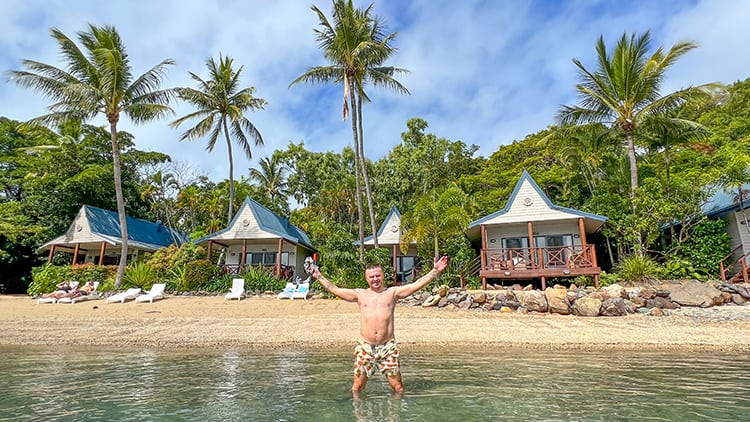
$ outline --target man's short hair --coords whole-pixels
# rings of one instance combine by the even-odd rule
[[[377,268],[382,270],[382,266],[379,263],[373,262],[371,263],[370,263],[366,266],[366,270],[376,269]]]

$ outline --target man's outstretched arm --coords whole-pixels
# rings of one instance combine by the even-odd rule
[[[340,298],[346,301],[355,302],[359,299],[355,289],[341,288],[337,286],[328,280],[324,277],[316,266],[313,271],[311,275],[327,290],[331,293]]]
[[[448,263],[448,257],[443,255],[440,259],[436,259],[432,270],[412,283],[396,287],[396,296],[399,298],[405,298],[427,285],[447,267]]]

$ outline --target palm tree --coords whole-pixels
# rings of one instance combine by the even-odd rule
[[[416,205],[412,211],[404,215],[402,224],[406,229],[401,240],[401,248],[406,249],[411,242],[415,241],[419,243],[430,241],[433,243],[433,252],[436,260],[439,256],[439,241],[455,236],[460,236],[471,221],[465,206],[470,203],[470,199],[456,184],[451,184],[447,189],[435,188],[419,199]]]
[[[378,19],[371,16],[372,5],[363,10],[355,8],[351,0],[333,0],[333,20],[329,21],[323,12],[315,6],[311,8],[317,15],[322,29],[315,29],[316,38],[325,57],[331,65],[313,67],[293,81],[290,86],[301,82],[314,83],[343,83],[343,102],[342,119],[350,115],[355,156],[355,177],[359,224],[360,259],[364,259],[364,226],[360,172],[368,186],[370,181],[366,177],[366,164],[361,141],[361,96],[364,95],[363,85],[367,81],[386,86],[394,86],[384,81],[397,71],[392,68],[378,67],[394,50],[387,44],[395,35],[384,37]],[[368,187],[368,203],[370,210],[370,220],[376,248],[378,247],[376,234],[377,232],[371,195]]]
[[[576,86],[580,99],[580,106],[563,106],[557,117],[558,123],[564,126],[594,123],[602,123],[612,126],[624,134],[630,169],[631,196],[635,193],[638,186],[638,173],[635,140],[641,126],[649,121],[699,95],[705,95],[710,85],[687,88],[662,96],[660,90],[666,71],[679,57],[698,46],[691,42],[682,42],[674,45],[666,52],[660,47],[652,55],[648,56],[651,39],[650,32],[638,36],[623,34],[615,46],[614,52],[610,55],[601,36],[596,44],[598,66],[595,72],[587,70],[579,60],[572,59],[579,71],[581,82]]]
[[[272,203],[287,203],[287,191],[286,168],[279,155],[273,154],[270,158],[266,157],[259,160],[260,168],[250,168],[250,175],[253,180],[257,181],[259,185],[268,195]]]
[[[121,169],[117,127],[121,113],[125,114],[136,124],[144,123],[174,112],[168,105],[175,91],[158,89],[168,65],[175,64],[171,59],[164,60],[137,78],[133,77],[131,64],[119,34],[114,27],[89,24],[88,31],[77,34],[84,51],[58,29],[52,28],[51,34],[58,44],[68,69],[63,69],[36,61],[28,60],[22,61],[27,71],[9,71],[10,79],[18,85],[36,90],[49,97],[52,103],[48,108],[49,113],[31,120],[29,124],[56,125],[73,120],[88,121],[101,113],[106,117],[110,127],[115,191],[121,232],[121,256],[115,286],[120,286],[125,269],[128,246],[128,237],[125,207],[121,183]]]
[[[370,101],[364,90],[364,86],[369,82],[376,86],[382,86],[406,95],[410,94],[407,88],[392,77],[396,74],[406,74],[409,70],[387,66],[379,66],[396,50],[387,43],[396,37],[397,32],[386,36],[382,29],[381,20],[375,17],[371,30],[371,39],[380,43],[379,48],[370,49],[374,53],[364,58],[365,62],[361,63],[361,68],[356,77],[357,95],[357,113],[359,144],[360,165],[365,187],[366,196],[368,201],[368,207],[375,249],[379,247],[378,242],[371,188],[367,171],[367,162],[364,151],[364,143],[362,109],[362,100]]]
[[[176,128],[186,121],[193,119],[200,119],[197,124],[183,133],[180,140],[192,140],[208,136],[207,151],[213,151],[220,133],[224,135],[228,151],[229,163],[229,189],[228,224],[233,219],[234,197],[233,158],[230,132],[249,160],[253,157],[248,137],[252,138],[256,146],[263,145],[263,140],[260,132],[244,114],[248,111],[263,109],[267,103],[264,99],[254,97],[255,87],[239,89],[239,80],[244,66],[234,71],[232,58],[220,56],[218,64],[212,57],[205,62],[210,74],[210,80],[205,80],[190,71],[191,78],[198,83],[198,89],[188,88],[176,88],[180,98],[196,107],[196,111],[190,113],[169,124]]]

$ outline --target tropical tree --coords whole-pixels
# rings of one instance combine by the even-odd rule
[[[287,169],[283,162],[280,154],[275,153],[270,157],[265,157],[260,160],[259,164],[260,168],[250,168],[250,175],[251,179],[256,182],[267,195],[271,202],[280,205],[287,204],[287,186],[286,175]]]
[[[317,15],[322,29],[315,29],[316,37],[325,58],[332,63],[327,66],[313,67],[293,81],[290,86],[300,82],[315,83],[343,83],[343,105],[342,116],[344,120],[350,114],[355,157],[355,177],[359,224],[360,259],[364,259],[364,220],[360,172],[365,181],[371,225],[375,247],[378,247],[377,232],[371,193],[367,176],[366,161],[362,144],[361,109],[362,97],[366,98],[363,87],[368,82],[378,85],[389,87],[401,92],[409,92],[391,76],[403,70],[381,66],[394,50],[389,43],[397,34],[386,35],[382,30],[382,25],[379,19],[371,15],[372,5],[363,10],[355,8],[351,0],[333,0],[332,22],[316,5],[311,8]]]
[[[470,222],[470,214],[466,208],[471,201],[469,197],[455,184],[451,184],[447,189],[437,188],[430,191],[419,200],[413,210],[404,215],[402,224],[406,229],[401,240],[402,250],[414,241],[418,243],[432,242],[433,254],[436,260],[440,255],[439,248],[440,241],[456,236],[461,235]]]
[[[262,135],[252,122],[244,115],[247,111],[262,110],[267,103],[264,99],[254,97],[255,87],[239,88],[240,78],[244,65],[235,71],[232,58],[220,56],[218,62],[210,57],[206,62],[210,77],[207,81],[190,71],[191,78],[197,83],[198,88],[176,88],[178,94],[181,99],[194,106],[196,110],[174,121],[170,125],[176,128],[187,121],[194,119],[199,119],[196,125],[184,132],[179,140],[192,140],[208,136],[208,143],[206,148],[209,152],[213,151],[219,135],[224,134],[227,147],[229,163],[229,201],[227,223],[231,222],[234,210],[234,195],[233,158],[231,137],[233,137],[248,159],[252,159],[252,151],[248,137],[254,141],[255,146],[263,145]]]
[[[51,34],[58,44],[67,70],[33,60],[21,61],[27,70],[9,72],[10,79],[19,85],[39,91],[52,101],[48,114],[32,119],[30,123],[55,126],[70,120],[88,121],[101,113],[106,117],[110,127],[115,192],[121,232],[121,257],[115,285],[120,286],[126,266],[128,240],[125,205],[121,182],[120,150],[117,127],[122,112],[138,125],[164,116],[173,112],[169,105],[175,91],[158,89],[168,66],[174,63],[171,59],[164,60],[140,76],[134,78],[131,65],[124,45],[115,27],[89,24],[88,30],[77,34],[83,50],[71,39],[56,28],[51,29]]]
[[[580,100],[580,106],[563,106],[557,116],[557,122],[563,126],[593,123],[603,123],[624,133],[627,154],[630,166],[630,187],[632,196],[638,186],[638,170],[636,152],[636,140],[640,127],[651,122],[651,126],[657,125],[667,127],[694,127],[696,123],[675,117],[665,116],[665,112],[675,109],[693,97],[706,95],[714,85],[706,85],[699,87],[690,87],[662,96],[660,90],[667,70],[683,55],[698,46],[691,42],[680,42],[665,52],[661,47],[649,56],[651,37],[648,31],[641,35],[623,33],[612,53],[608,53],[602,36],[596,44],[597,58],[597,69],[591,72],[577,59],[572,59],[580,74],[580,82],[576,87]]]

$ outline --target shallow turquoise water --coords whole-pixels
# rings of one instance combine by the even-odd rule
[[[46,349],[0,348],[0,421],[112,421],[375,421],[582,420],[620,421],[637,420],[698,420],[729,421],[746,420],[750,412],[750,357],[743,354],[705,353],[559,352],[519,350],[462,350],[403,351],[402,368],[407,392],[403,397],[393,397],[384,379],[374,378],[361,398],[353,398],[350,391],[352,358],[349,351],[337,350],[327,352],[296,349],[269,351],[229,350],[203,351]]]

